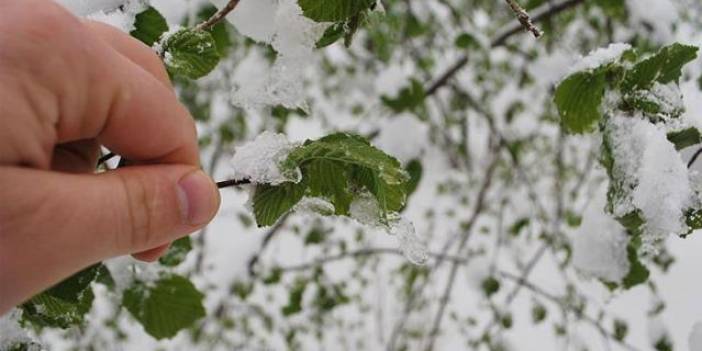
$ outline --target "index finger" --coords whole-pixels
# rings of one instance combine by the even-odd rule
[[[42,102],[51,101],[55,107],[39,110],[40,116],[15,116],[24,121],[40,119],[42,123],[33,128],[46,146],[88,139],[95,139],[116,153],[133,160],[152,163],[178,163],[199,166],[199,155],[194,121],[185,107],[180,104],[172,90],[139,65],[122,55],[85,26],[74,16],[53,2],[27,0],[29,1],[4,3],[2,21],[16,33],[3,44],[10,49],[3,52],[5,62],[9,63],[16,81],[25,85],[14,91],[26,94],[22,98],[28,101],[36,100],[36,96],[47,96]],[[26,11],[27,6],[33,6],[37,11]]]

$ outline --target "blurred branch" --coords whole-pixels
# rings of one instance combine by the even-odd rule
[[[536,27],[534,25],[528,13],[514,0],[505,0],[508,4],[516,16],[522,26],[526,30],[532,33],[537,39],[543,35],[543,32]]]
[[[557,296],[544,290],[532,283],[520,277],[504,271],[501,271],[497,274],[502,278],[516,282],[521,286],[525,287],[533,293],[552,302],[561,308],[569,311],[579,317],[581,320],[586,322],[592,326],[605,336],[621,345],[624,349],[632,351],[638,351],[637,348],[619,339],[611,332],[602,327],[600,321],[583,313],[580,309],[567,303],[564,299]]]
[[[568,0],[555,4],[548,2],[533,11],[533,16],[531,17],[532,23],[538,23],[554,16],[568,9],[584,2],[584,0]],[[447,84],[450,79],[468,63],[468,55],[463,55],[452,65],[446,70],[430,85],[426,89],[426,95],[430,96],[436,93],[439,89]],[[522,25],[518,22],[514,22],[503,29],[498,36],[493,39],[490,44],[491,49],[505,44],[507,39],[516,34],[522,32]]]
[[[302,271],[315,268],[325,264],[349,258],[356,258],[365,256],[384,255],[391,255],[404,256],[401,250],[390,248],[364,248],[366,249],[361,249],[315,259],[311,262],[288,266],[278,267],[282,272]],[[468,258],[449,255],[441,253],[435,253],[429,252],[428,256],[438,259],[445,260],[461,264],[466,264],[469,260]]]
[[[277,223],[266,232],[263,239],[259,250],[249,261],[247,266],[248,268],[248,272],[251,277],[255,277],[257,274],[256,269],[256,265],[260,259],[260,257],[273,238],[284,226],[286,221],[289,217],[290,212],[288,212],[279,219]]]
[[[199,24],[194,28],[197,30],[208,30],[215,26],[215,25],[223,20],[229,13],[235,9],[239,2],[239,0],[230,0],[225,6],[205,21]]]
[[[497,166],[499,159],[499,154],[495,152],[494,157],[487,169],[485,173],[484,179],[476,199],[476,204],[472,215],[466,224],[464,233],[456,251],[459,254],[465,247],[471,236],[474,225],[485,207],[485,200],[493,179],[493,174]],[[459,262],[453,262],[445,288],[440,300],[439,308],[435,316],[429,336],[429,340],[425,349],[429,351],[433,350],[434,344],[444,316],[446,307],[449,301],[458,270]]]
[[[687,165],[687,168],[691,168],[694,164],[702,152],[702,147],[695,152],[689,161]]]

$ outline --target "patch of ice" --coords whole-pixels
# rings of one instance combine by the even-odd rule
[[[599,48],[590,52],[587,56],[584,57],[570,68],[570,73],[586,70],[592,70],[615,61],[627,50],[631,49],[630,44],[620,43],[613,43],[605,48]]]
[[[634,92],[632,97],[651,102],[656,103],[660,108],[658,115],[662,117],[679,117],[685,110],[682,93],[677,83],[673,82],[666,84],[655,82],[650,90],[643,90]]]
[[[74,14],[78,16],[84,16],[101,11],[112,11],[116,9],[127,2],[127,0],[53,0],[55,1]]]
[[[350,205],[350,217],[362,224],[382,229],[397,238],[400,249],[405,257],[412,263],[420,265],[426,262],[428,255],[426,246],[416,232],[414,225],[409,221],[397,214],[390,214],[387,223],[383,223],[381,219],[381,211],[377,200],[369,193],[363,193],[358,195]]]
[[[252,39],[258,42],[269,43],[271,42],[276,31],[275,22],[275,16],[278,6],[278,0],[241,0],[234,11],[225,18],[232,23],[239,33]],[[210,0],[218,8],[224,7],[230,0]]]
[[[287,159],[288,155],[296,145],[288,140],[286,136],[282,134],[277,134],[265,131],[250,142],[236,148],[235,153],[229,164],[233,167],[232,179],[237,180],[247,180],[257,184],[270,184],[275,185],[287,182],[299,182],[301,178],[301,174],[299,168],[292,171],[283,171],[280,167],[281,163]]]
[[[582,224],[573,238],[573,263],[576,269],[586,275],[602,279],[608,282],[619,282],[628,274],[630,266],[627,255],[627,247],[629,240],[624,228],[608,214],[604,212],[606,201],[606,189],[602,188],[585,211]]]
[[[294,211],[298,212],[307,213],[312,213],[319,214],[325,216],[329,216],[335,214],[335,208],[333,204],[328,201],[321,198],[315,197],[303,197],[303,199],[294,206]]]

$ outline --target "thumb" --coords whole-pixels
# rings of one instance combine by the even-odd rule
[[[0,251],[0,281],[11,281],[24,286],[13,285],[13,292],[23,291],[19,298],[24,298],[89,265],[109,257],[144,251],[167,243],[197,230],[213,218],[219,205],[219,194],[212,180],[201,171],[191,166],[175,165],[151,165],[129,167],[97,175],[78,175],[11,167],[0,167]],[[9,292],[0,287],[0,300],[10,300]]]

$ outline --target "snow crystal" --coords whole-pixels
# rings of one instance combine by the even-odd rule
[[[570,68],[570,73],[586,70],[591,70],[610,63],[616,60],[627,50],[631,49],[630,44],[620,43],[613,43],[605,48],[599,48],[591,52]]]
[[[426,262],[428,256],[426,247],[417,234],[413,224],[409,221],[396,214],[390,214],[387,223],[381,222],[381,211],[377,200],[369,193],[363,193],[358,195],[350,205],[349,213],[350,217],[362,224],[378,228],[385,230],[388,234],[396,237],[403,255],[411,262],[415,264],[422,264]]]
[[[0,317],[0,350],[9,350],[13,346],[22,343],[28,343],[32,341],[27,334],[22,328],[19,323],[19,321],[21,314],[21,310],[17,309],[13,309]]]
[[[274,65],[263,75],[257,75],[239,83],[233,94],[233,103],[247,108],[279,104],[290,108],[305,107],[303,88],[303,75],[305,68],[313,62],[315,45],[327,25],[315,22],[304,16],[296,0],[242,0],[235,10],[226,19],[231,22],[240,33],[256,41],[271,45],[278,55]],[[225,0],[211,0],[216,6],[221,7],[228,1]]]
[[[686,165],[679,154],[668,140],[664,129],[649,122],[641,116],[615,116],[609,121],[612,128],[611,140],[613,155],[616,161],[613,171],[614,179],[622,183],[621,189],[634,189],[631,193],[622,194],[614,203],[613,214],[618,217],[625,215],[635,209],[640,209],[646,222],[644,229],[642,252],[655,252],[657,243],[670,234],[683,232],[687,228],[684,219],[684,211],[692,205],[693,195]]]
[[[623,227],[609,215],[604,212],[606,200],[606,189],[602,188],[598,193],[596,197],[585,211],[582,224],[573,239],[573,265],[583,274],[599,278],[609,282],[620,282],[630,269],[627,254],[627,247],[629,239]]]
[[[289,172],[281,170],[280,166],[282,162],[286,160],[289,153],[297,145],[290,142],[284,134],[277,134],[265,131],[252,141],[236,148],[235,153],[230,163],[233,169],[232,179],[237,180],[249,180],[253,183],[277,185],[286,182],[299,182],[301,177],[299,169]]]
[[[698,321],[698,322],[694,324],[690,333],[689,338],[689,351],[702,351],[702,321]]]

